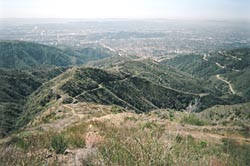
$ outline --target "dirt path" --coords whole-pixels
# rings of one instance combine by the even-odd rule
[[[218,79],[226,83],[226,85],[227,83],[232,94],[236,94],[236,93],[233,88],[230,82],[226,80],[219,76],[221,75],[217,74],[216,77]]]
[[[75,116],[76,116],[80,118],[81,120],[84,116],[85,115],[77,114],[74,109],[70,106],[68,105],[64,105],[64,107],[65,107],[71,110],[71,111],[74,117]]]
[[[207,56],[207,54],[204,54],[203,56],[203,60],[206,61],[208,61]]]
[[[225,66],[220,65],[222,64],[216,63],[215,63],[217,66],[223,69],[225,69]]]

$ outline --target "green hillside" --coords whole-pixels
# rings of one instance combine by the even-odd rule
[[[207,54],[205,55],[207,56],[201,55],[181,55],[169,60],[165,60],[160,63],[164,64],[167,64],[175,67],[181,70],[191,74],[195,76],[206,78],[213,75],[227,73],[240,70],[249,69],[250,67],[250,48],[241,48],[243,49],[238,49],[227,51],[220,51]]]
[[[225,82],[218,78],[218,76],[222,77],[225,80],[229,82],[237,95],[242,97],[249,101],[249,84],[250,72],[249,74],[250,66],[250,48],[241,48],[243,49],[238,49],[227,51],[220,51],[203,55],[193,55],[179,56],[175,58],[168,60],[160,62],[165,65],[169,65],[177,69],[190,74],[198,78],[203,79],[204,83],[211,87],[211,86],[217,89],[218,94],[222,95],[227,93],[231,93],[228,86],[230,86]]]
[[[102,60],[101,60],[88,64],[88,66],[100,68],[104,69],[113,70],[132,75],[134,75],[141,78],[146,79],[156,84],[157,84],[168,87],[178,90],[186,92],[195,93],[199,94],[202,93],[210,93],[212,89],[206,89],[202,81],[196,78],[195,78],[189,74],[179,71],[170,66],[163,65],[154,61],[149,59],[145,60],[136,60],[135,57],[112,57],[114,58],[109,57]]]
[[[102,58],[110,56],[110,53],[104,48],[100,47],[88,47],[80,49],[76,48],[64,48],[63,50],[53,47],[39,44],[30,42],[18,41],[0,41],[0,68],[11,68],[24,69],[37,67],[54,66],[63,66],[80,65],[88,62],[94,60],[102,59]]]
[[[165,64],[178,68],[177,69],[190,74],[197,77],[207,78],[213,75],[226,72],[225,71],[225,69],[222,69],[219,67],[213,62],[208,61],[204,61],[200,55],[181,55],[169,60],[165,60],[160,63]]]
[[[0,42],[0,67],[3,68],[30,68],[34,67],[51,66],[68,66],[72,64],[73,63],[71,57],[59,49],[43,45],[34,43],[17,41],[7,41],[5,42]]]
[[[104,59],[104,58],[112,56],[114,53],[109,50],[108,49],[96,44],[92,44],[94,45],[88,45],[80,47],[59,47],[67,54],[73,56],[76,64],[85,64],[91,61],[95,61],[97,60]]]
[[[23,111],[24,109],[23,107],[25,104],[28,96],[33,92],[45,82],[58,75],[66,70],[66,68],[47,68],[47,69],[27,70],[24,71],[7,69],[0,69],[0,119],[1,123],[0,125],[1,129],[0,133],[0,137],[7,134],[11,130],[13,129],[13,125],[15,124],[16,120]]]
[[[48,46],[35,43],[20,41],[1,41],[0,44],[0,91],[0,118],[1,122],[0,127],[1,127],[0,136],[7,134],[11,130],[12,130],[16,120],[23,111],[27,109],[25,105],[27,105],[29,95],[45,83],[51,79],[65,71],[68,66],[76,65],[80,65],[89,61],[103,58],[109,56],[109,52],[102,47],[86,48],[78,50],[79,49],[71,49],[75,51],[72,51],[67,50],[63,51],[60,49]]]
[[[201,118],[212,123],[215,123],[225,125],[238,125],[243,127],[245,126],[249,126],[250,124],[250,103],[242,103],[244,104],[228,105],[220,105],[214,106],[205,110],[198,114],[197,115]],[[248,134],[250,137],[249,133]]]
[[[249,87],[250,79],[250,69],[244,69],[246,70],[236,71],[224,74],[223,76],[224,76],[233,84],[236,91],[239,92],[239,95],[243,96],[248,100],[250,100],[250,85]]]
[[[134,56],[117,56],[115,52],[98,46],[71,48],[63,47],[59,49],[37,44],[24,42],[2,42],[4,50],[1,54],[3,61],[0,67],[0,139],[0,165],[73,165],[101,165],[149,165],[210,165],[248,165],[250,148],[249,144],[250,140],[249,128],[250,124],[250,91],[249,87],[250,77],[250,69],[248,65],[248,58],[243,58],[250,54],[246,49],[224,52],[226,51],[217,52],[207,56],[194,55],[178,56],[173,59],[160,62]],[[243,66],[238,67],[244,59]]]
[[[200,98],[201,95],[197,93],[193,93],[186,91],[182,91],[168,86],[162,85],[151,80],[146,77],[142,77],[135,74],[122,71],[107,70],[103,70],[92,68],[81,68],[76,70],[74,77],[65,83],[61,88],[63,90],[70,96],[80,101],[86,101],[95,102],[103,104],[115,104],[142,112],[146,112],[153,109],[158,108],[173,108],[178,110],[185,109],[191,101],[195,101],[195,98]],[[212,95],[207,94],[201,97],[201,102],[212,96]],[[207,107],[214,104],[213,101],[210,103],[203,103],[203,107]],[[223,103],[223,101],[215,97],[218,103]]]
[[[194,103],[195,99],[199,99],[199,106],[197,106],[197,110],[202,110],[210,107],[216,104],[227,104],[228,102],[213,95],[209,94],[202,95],[198,94],[181,91],[155,83],[146,78],[138,77],[137,75],[111,70],[105,70],[93,68],[73,68],[44,84],[29,97],[25,107],[25,111],[19,119],[17,125],[19,127],[26,124],[42,111],[52,104],[68,103],[89,102],[110,105],[118,105],[136,112],[148,112],[148,111],[160,108],[171,108],[177,110],[185,110],[190,103]]]

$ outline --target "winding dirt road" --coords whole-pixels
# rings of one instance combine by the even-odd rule
[[[73,115],[74,116],[78,116],[81,120],[84,116],[85,115],[77,114],[74,109],[70,106],[68,105],[64,105],[64,107],[65,107],[71,110],[71,111]]]
[[[221,75],[217,74],[216,77],[218,79],[226,83],[226,85],[227,83],[232,94],[236,94],[236,93],[233,88],[230,82],[226,80],[219,76]]]

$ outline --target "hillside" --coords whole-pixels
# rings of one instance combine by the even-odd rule
[[[111,56],[114,56],[114,52],[113,52],[106,48],[98,44],[86,44],[79,47],[68,47],[64,46],[58,47],[62,50],[67,54],[73,56],[76,64],[85,64],[89,62],[94,61],[100,60]]]
[[[202,55],[193,55],[179,56],[175,58],[169,60],[165,60],[161,62],[162,64],[169,65],[177,69],[188,73],[198,78],[208,81],[207,84],[211,84],[212,83],[214,87],[218,87],[217,89],[223,93],[227,93],[235,94],[249,100],[249,91],[248,82],[250,65],[250,61],[249,57],[250,53],[250,48],[243,48],[239,49],[227,51],[220,51]]]
[[[101,59],[105,57],[109,56],[109,52],[106,51],[105,48],[99,47],[95,47],[91,48],[87,47],[81,50],[72,52],[68,51],[63,51],[60,49],[49,46],[39,44],[30,42],[18,41],[0,41],[0,79],[0,118],[1,122],[0,126],[1,128],[0,135],[1,137],[5,135],[12,130],[16,122],[16,120],[19,116],[25,109],[25,104],[26,106],[28,96],[45,83],[51,79],[65,71],[69,66],[76,65],[80,65],[89,61],[96,59]]]
[[[239,126],[243,127],[243,129],[247,130],[247,129],[250,125],[250,103],[242,103],[244,104],[228,105],[222,105],[214,106],[205,110],[198,114],[198,115],[200,118],[210,122],[211,123],[224,125]],[[250,133],[246,133],[248,132],[244,133],[249,136]]]
[[[11,130],[13,130],[13,126],[16,122],[16,120],[22,112],[24,108],[22,107],[25,105],[27,97],[33,92],[37,89],[45,82],[58,75],[66,70],[66,68],[46,68],[48,69],[26,70],[22,70],[0,69],[0,112],[1,128],[0,135],[1,137],[7,134]]]
[[[221,124],[216,122],[210,123],[209,118],[201,118],[196,114],[190,114],[168,109],[159,109],[143,114],[132,113],[128,110],[115,106],[111,106],[82,102],[75,104],[63,104],[56,103],[48,105],[46,109],[38,114],[32,120],[26,127],[3,140],[0,140],[0,148],[2,152],[0,155],[0,164],[17,165],[15,164],[36,165],[46,164],[51,165],[75,165],[79,166],[84,165],[116,165],[116,163],[124,165],[141,165],[145,166],[149,164],[156,165],[201,165],[208,166],[212,165],[229,166],[239,165],[246,166],[249,164],[249,155],[250,150],[249,143],[249,123],[245,126],[225,123]],[[227,116],[221,116],[221,121],[226,120]],[[218,106],[218,112],[221,106]]]
[[[189,74],[179,71],[170,66],[163,65],[155,61],[148,59],[144,59],[140,60],[134,59],[114,60],[108,62],[114,62],[110,65],[106,65],[105,59],[99,61],[91,66],[95,67],[112,70],[116,70],[124,73],[128,73],[132,75],[136,75],[138,77],[149,80],[150,81],[163,86],[168,87],[179,90],[180,91],[201,94],[208,93],[212,93],[213,89],[206,89],[205,85],[203,84],[202,80],[195,78]],[[105,65],[103,66],[105,67],[101,67],[101,64]]]
[[[0,56],[1,60],[0,65],[1,68],[28,68],[46,66],[68,66],[74,63],[71,58],[71,57],[62,51],[58,49],[51,47],[39,44],[27,42],[17,41],[13,41],[9,42],[8,41],[4,42],[0,42]]]
[[[240,165],[247,166],[250,161],[249,155],[250,151],[250,136],[249,132],[250,124],[249,101],[250,97],[249,80],[250,68],[248,62],[249,49],[216,52],[203,55],[183,55],[159,62],[151,59],[140,58],[128,55],[118,56],[116,52],[103,47],[95,43],[78,47],[61,46],[56,48],[33,43],[12,41],[14,42],[0,42],[2,52],[0,54],[3,59],[0,63],[0,137],[4,137],[0,141],[0,165],[113,165],[171,165],[212,165],[229,166]],[[241,66],[241,61],[247,61]]]
[[[38,115],[49,106],[56,103],[69,103],[88,102],[109,105],[117,105],[137,113],[150,111],[155,109],[164,108],[169,108],[179,110],[186,110],[190,104],[194,106],[193,109],[199,111],[217,104],[225,104],[229,103],[228,101],[210,94],[205,94],[193,93],[186,91],[182,91],[163,84],[162,85],[149,79],[149,77],[144,77],[131,73],[126,73],[122,71],[97,69],[98,68],[72,68],[43,85],[30,96],[25,106],[25,111],[19,119],[17,125],[18,128],[26,124],[30,121],[37,115]],[[198,105],[194,105],[196,100],[199,101]]]
[[[110,53],[104,48],[100,47],[88,47],[80,49],[74,48],[76,49],[64,49],[64,50],[49,46],[39,44],[30,42],[18,41],[0,41],[0,68],[13,68],[22,69],[42,67],[51,66],[63,66],[80,65],[88,62],[92,60],[96,60],[101,59],[105,57],[110,56]]]

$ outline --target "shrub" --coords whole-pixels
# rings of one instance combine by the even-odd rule
[[[124,112],[124,108],[121,107],[116,105],[112,105],[111,111],[113,111],[111,112],[115,114]]]
[[[183,141],[183,137],[179,134],[175,136],[177,137],[175,139],[177,143],[181,143]]]
[[[81,124],[75,125],[70,127],[66,130],[63,132],[63,134],[68,141],[68,143],[70,147],[79,148],[83,148],[85,145],[85,135],[88,129],[89,125],[88,123],[82,122]]]
[[[133,117],[128,116],[124,118],[124,120],[125,122],[130,121],[136,122],[138,119],[137,118],[132,116]]]
[[[193,125],[202,126],[206,124],[206,122],[204,121],[199,119],[199,118],[192,114],[185,116],[181,119],[181,123],[183,123]]]
[[[63,99],[62,103],[65,104],[71,104],[73,102],[73,98],[69,97],[67,97]]]
[[[5,144],[10,145],[14,145],[19,148],[25,150],[27,150],[29,146],[25,140],[19,137],[18,137],[14,136],[16,137],[11,138],[11,140]]]
[[[250,161],[250,145],[248,144],[241,144],[237,142],[236,141],[231,139],[224,138],[222,139],[223,145],[223,151],[227,154],[229,155],[229,161],[228,165],[247,166],[249,165]]]
[[[207,142],[203,141],[200,141],[199,146],[200,148],[204,148],[207,147]]]
[[[53,135],[51,142],[51,146],[55,151],[57,154],[64,154],[64,153],[66,150],[68,146],[68,143],[63,136],[64,135],[55,135],[54,137]]]
[[[110,127],[106,128],[102,125],[105,130],[105,139],[104,143],[100,145],[99,150],[99,161],[102,161],[106,165],[114,166],[117,165],[122,165],[126,166],[135,165],[145,166],[150,165],[163,165],[167,166],[172,164],[173,162],[171,154],[169,152],[169,147],[164,145],[163,143],[159,141],[159,137],[156,136],[162,133],[158,133],[145,132],[141,127],[137,128],[122,128]]]
[[[174,115],[173,111],[169,111],[169,117],[170,121],[173,121],[174,117]]]

